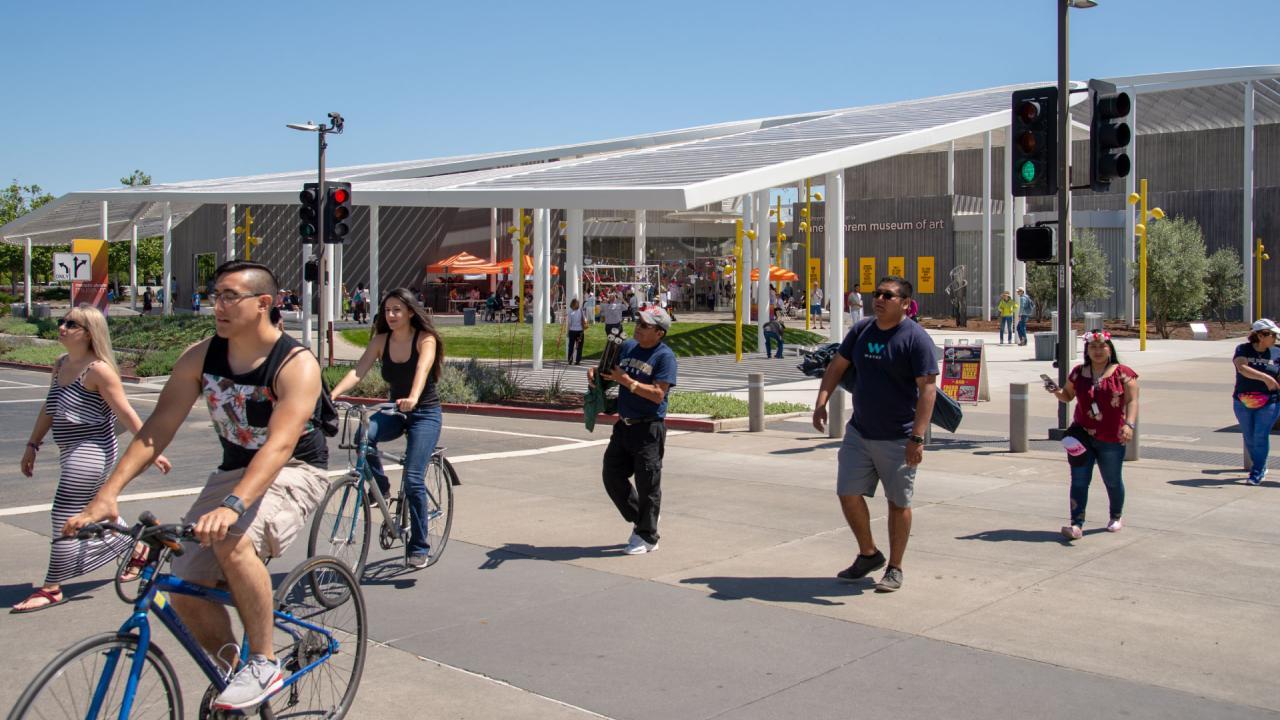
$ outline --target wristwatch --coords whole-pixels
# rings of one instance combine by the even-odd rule
[[[907,439],[911,442],[922,445],[925,444],[925,439],[923,436],[914,434],[909,434]]]
[[[246,510],[243,502],[237,495],[230,494],[225,497],[220,506],[230,509],[237,513],[238,516],[242,516]]]

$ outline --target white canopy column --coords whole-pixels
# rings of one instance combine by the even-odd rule
[[[769,319],[769,294],[770,280],[768,275],[771,229],[769,211],[769,201],[770,191],[766,189],[754,194],[755,202],[756,228],[755,255],[754,266],[759,269],[759,279],[756,286],[757,326],[757,347],[761,352],[767,348],[764,339],[764,325]]]
[[[1138,176],[1137,167],[1138,160],[1136,152],[1138,130],[1136,121],[1137,93],[1133,85],[1128,87],[1127,91],[1132,100],[1130,104],[1130,113],[1126,122],[1132,130],[1130,143],[1126,151],[1131,160],[1133,170],[1125,177],[1125,192],[1127,197],[1136,193]],[[1124,252],[1126,273],[1136,266],[1136,223],[1135,208],[1125,205],[1125,231]],[[1128,276],[1122,280],[1122,285],[1127,285],[1127,290],[1124,294],[1124,303],[1123,316],[1131,327],[1136,324],[1136,307],[1135,296],[1137,292],[1137,283],[1128,282]]]
[[[845,290],[842,274],[845,263],[845,204],[844,171],[836,171],[825,175],[825,206],[824,229],[825,245],[824,254],[825,298],[829,300],[831,310],[828,334],[830,342],[843,341],[844,332],[842,307]],[[836,390],[831,396],[828,406],[828,438],[842,437],[844,433],[844,417],[845,393]]]
[[[376,310],[380,301],[379,288],[379,248],[380,232],[379,228],[380,212],[380,206],[375,205],[370,207],[370,229],[368,283],[369,293],[368,306]]]
[[[29,320],[33,315],[32,294],[32,240],[28,235],[24,242],[25,249],[24,260],[24,301],[26,309],[26,316]]]
[[[636,265],[645,265],[647,256],[647,210],[635,210],[634,253],[634,261]]]
[[[533,259],[534,265],[533,271],[532,350],[532,370],[541,370],[543,366],[543,339],[547,313],[548,297],[544,274],[546,270],[546,256],[544,250],[549,241],[549,210],[537,207],[534,211]]]
[[[165,202],[163,208],[163,275],[161,279],[164,300],[163,305],[163,315],[168,316],[172,315],[173,301],[172,294],[172,284],[169,280],[172,276],[172,254],[173,242],[172,233],[173,223],[171,203]]]
[[[992,146],[992,133],[988,131],[983,134],[982,171],[982,233],[981,242],[982,274],[982,315],[985,320],[991,320],[993,291],[991,266],[992,254],[992,204],[991,200],[992,190],[991,166]]]
[[[130,247],[130,301],[131,309],[136,312],[137,308],[138,291],[137,274],[138,229],[136,221],[132,225],[132,233]]]
[[[753,246],[749,237],[745,235],[745,230],[753,229],[754,215],[754,203],[752,195],[747,195],[740,198],[744,231],[742,261],[742,268],[736,268],[735,272],[741,273],[741,286],[743,290],[736,299],[743,325],[749,324],[750,314],[750,273],[752,262],[752,251]]]
[[[233,204],[226,204],[226,216],[225,227],[226,231],[225,246],[225,261],[229,261],[236,258],[235,232],[235,216],[236,206]]]
[[[583,209],[568,209],[567,213],[566,258],[566,300],[577,298],[580,303],[584,302],[582,286],[584,213]]]
[[[1243,320],[1248,323],[1260,315],[1260,308],[1254,308],[1255,292],[1253,266],[1255,260],[1253,215],[1254,197],[1254,152],[1255,130],[1255,90],[1253,81],[1247,81],[1244,90],[1244,118],[1242,200],[1242,260],[1244,272],[1245,297],[1243,304]]]
[[[551,225],[553,214],[552,210],[548,209],[545,211],[548,230],[547,236],[542,248],[541,285],[546,301],[544,305],[543,323],[550,322],[551,314],[554,310],[552,303],[554,296],[551,270],[552,262],[552,249],[556,239],[561,235],[559,224],[553,229]]]
[[[488,262],[491,264],[497,263],[498,208],[491,208],[490,225],[490,242]],[[489,289],[492,294],[495,291],[497,286],[497,273],[488,275],[489,283]]]
[[[955,141],[949,141],[946,160],[946,171],[947,195],[955,195]]]

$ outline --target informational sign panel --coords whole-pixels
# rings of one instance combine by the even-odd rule
[[[905,258],[901,256],[890,256],[888,259],[888,270],[887,274],[892,276],[905,277]]]
[[[875,268],[876,264],[876,257],[860,257],[859,262],[859,281],[860,287],[864,292],[868,292],[876,287],[877,281]]]
[[[810,281],[812,287],[820,287],[824,284],[821,274],[821,259],[810,257],[809,264]]]
[[[917,259],[917,280],[915,290],[916,294],[933,294],[935,291],[935,277],[934,256],[919,256]]]
[[[53,254],[53,281],[69,282],[74,281],[90,281],[92,277],[91,255],[87,253],[77,253],[66,252]]]
[[[981,339],[971,343],[965,341],[955,344],[949,339],[943,350],[943,366],[941,384],[942,391],[959,402],[976,402],[990,399],[985,370],[985,349]]]
[[[71,291],[72,304],[76,306],[83,304],[94,305],[105,313],[108,309],[107,294],[108,266],[108,244],[105,240],[91,239],[75,239],[72,243],[72,254],[89,255],[90,274],[88,280],[73,280]]]

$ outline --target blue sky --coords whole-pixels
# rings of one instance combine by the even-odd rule
[[[0,180],[39,184],[52,193],[112,186],[137,167],[161,182],[300,169],[314,165],[314,139],[284,128],[284,123],[321,119],[332,109],[347,117],[347,133],[330,143],[331,165],[413,159],[576,142],[745,118],[883,102],[1056,77],[1054,0],[740,2],[389,2],[37,3],[27,0],[7,10]],[[1275,34],[1280,14],[1277,0],[1104,0],[1094,9],[1072,12],[1072,78],[1280,63]],[[302,6],[321,9],[300,20]]]

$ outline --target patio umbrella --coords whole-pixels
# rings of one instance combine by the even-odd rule
[[[500,272],[498,266],[490,263],[467,252],[461,252],[431,264],[427,266],[427,272],[436,273],[465,274],[495,274]]]
[[[529,255],[523,255],[523,274],[527,277],[532,275],[533,271],[533,258]],[[497,266],[500,272],[511,273],[513,265],[512,260],[508,259],[497,262]],[[559,270],[556,265],[551,265],[551,275],[559,275]]]
[[[770,281],[796,281],[800,278],[795,272],[771,265],[770,267],[769,276]],[[759,272],[758,268],[753,268],[751,274],[751,281],[759,281]],[[727,275],[733,275],[734,271],[734,267],[728,266],[725,271]]]

